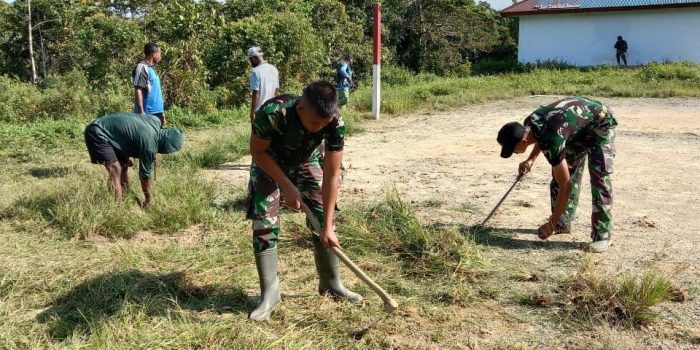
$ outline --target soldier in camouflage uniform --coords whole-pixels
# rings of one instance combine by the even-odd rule
[[[501,157],[508,158],[514,153],[524,153],[529,145],[534,144],[531,154],[519,167],[520,174],[524,175],[530,171],[534,161],[541,151],[552,167],[553,179],[550,184],[552,214],[549,220],[538,229],[539,237],[543,240],[556,233],[570,233],[578,202],[586,157],[591,180],[592,202],[591,235],[593,242],[590,247],[593,252],[604,252],[608,248],[612,231],[612,212],[613,192],[611,180],[615,155],[614,139],[617,122],[609,108],[597,101],[584,97],[570,97],[539,108],[526,118],[524,125],[516,122],[506,124],[499,132],[497,140],[502,147]]]
[[[281,189],[286,203],[290,208],[298,210],[302,201],[308,206],[322,225],[322,231],[311,235],[314,248],[315,265],[319,276],[319,293],[353,301],[361,301],[362,297],[344,287],[339,274],[339,261],[329,248],[339,245],[334,229],[334,208],[337,198],[345,130],[343,120],[337,111],[336,88],[328,82],[315,82],[305,88],[302,97],[291,95],[281,95],[268,100],[256,114],[252,127],[250,146],[253,159],[246,203],[247,218],[253,221],[253,245],[260,282],[262,300],[257,308],[249,314],[251,320],[261,321],[268,319],[275,307],[281,302],[277,269],[278,254],[277,247],[280,230],[279,210]],[[319,146],[323,140],[325,144],[325,159],[321,167]],[[312,227],[307,219],[307,227]]]

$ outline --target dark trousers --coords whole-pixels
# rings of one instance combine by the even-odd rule
[[[620,65],[620,60],[622,59],[624,63],[625,66],[627,66],[626,51],[618,50],[617,49],[616,56],[616,57],[618,65]]]

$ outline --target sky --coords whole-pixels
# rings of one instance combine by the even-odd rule
[[[513,1],[511,0],[484,0],[487,2],[491,5],[491,7],[497,10],[500,10],[508,6],[512,5]]]

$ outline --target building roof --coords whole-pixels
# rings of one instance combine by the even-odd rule
[[[524,0],[500,11],[501,15],[508,17],[516,17],[528,15],[536,15],[562,13],[591,12],[603,12],[667,8],[700,7],[700,0]]]

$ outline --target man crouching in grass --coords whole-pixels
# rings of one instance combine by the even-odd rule
[[[256,113],[252,127],[250,146],[253,163],[251,167],[246,207],[248,219],[252,220],[253,244],[261,291],[261,302],[251,313],[250,319],[256,321],[266,321],[281,301],[279,286],[277,245],[280,228],[279,210],[280,204],[280,188],[283,193],[286,204],[292,209],[299,210],[303,201],[311,210],[322,225],[322,232],[310,235],[313,243],[316,269],[319,276],[318,293],[355,302],[361,301],[362,297],[344,287],[339,272],[339,261],[330,248],[339,245],[334,229],[334,209],[337,198],[345,130],[343,121],[337,110],[337,95],[335,86],[327,82],[319,81],[311,84],[304,89],[302,97],[287,95],[276,96],[266,102]],[[325,160],[322,168],[319,162],[320,153],[318,148],[323,140],[325,147]],[[307,220],[307,226],[311,228],[311,223]]]
[[[155,158],[157,153],[168,154],[178,150],[183,146],[184,137],[181,130],[172,128],[161,129],[160,121],[152,116],[129,113],[115,113],[95,120],[86,127],[84,135],[86,144],[92,163],[104,165],[110,176],[110,188],[114,193],[117,200],[122,200],[122,188],[128,185],[128,169],[130,165],[130,157],[139,158],[139,173],[141,185],[145,198],[141,206],[145,209],[150,207],[152,203],[150,188],[150,181],[154,173]]]

